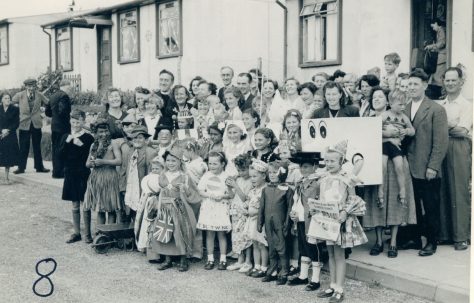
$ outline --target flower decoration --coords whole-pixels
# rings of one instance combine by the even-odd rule
[[[219,122],[217,126],[218,126],[219,130],[224,131],[224,130],[226,126],[225,122]]]

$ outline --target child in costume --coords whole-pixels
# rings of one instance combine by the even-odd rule
[[[261,232],[264,226],[269,249],[270,266],[267,271],[265,276],[262,281],[267,282],[277,280],[276,285],[282,285],[286,284],[289,270],[289,262],[287,246],[287,241],[289,222],[289,212],[293,195],[293,191],[285,182],[288,172],[286,163],[281,161],[269,162],[268,178],[269,182],[263,190],[260,205],[258,220],[258,231]],[[278,273],[279,266],[281,268]]]
[[[254,138],[255,149],[251,153],[252,157],[256,159],[261,160],[267,163],[280,159],[277,153],[274,151],[278,144],[276,137],[273,131],[269,128],[259,128],[255,131]]]
[[[209,171],[204,174],[198,185],[198,189],[200,194],[203,199],[201,206],[197,228],[206,231],[206,247],[208,254],[208,260],[204,268],[208,270],[214,269],[214,244],[216,233],[219,243],[220,257],[218,267],[219,270],[225,270],[227,267],[226,255],[227,251],[227,243],[226,232],[230,231],[232,227],[230,220],[229,208],[230,200],[234,198],[234,194],[230,187],[226,185],[226,181],[228,174],[224,171],[227,163],[225,155],[221,152],[209,152],[208,164]]]
[[[142,252],[145,252],[149,242],[148,233],[148,229],[152,220],[148,220],[148,216],[153,206],[157,201],[160,192],[159,183],[159,177],[164,169],[164,162],[162,157],[156,156],[151,162],[151,172],[141,180],[141,191],[140,204],[137,210],[134,228],[137,249]]]
[[[238,172],[238,177],[230,177],[226,180],[226,184],[234,190],[235,196],[232,201],[230,210],[232,225],[232,233],[231,237],[232,241],[232,251],[238,255],[238,261],[235,263],[227,267],[227,270],[238,270],[241,272],[248,272],[252,267],[251,259],[252,249],[252,242],[244,231],[248,220],[248,207],[247,194],[252,187],[249,174],[249,169],[251,162],[251,157],[247,154],[237,156],[234,160],[234,163]]]
[[[64,182],[62,195],[62,199],[68,201],[72,201],[72,212],[74,232],[66,243],[73,243],[81,240],[80,225],[80,202],[83,201],[87,186],[87,181],[90,173],[90,169],[86,167],[86,163],[90,147],[94,141],[93,136],[83,130],[85,118],[85,112],[78,110],[73,110],[70,116],[71,134],[66,134],[61,138],[59,152],[64,162]],[[92,243],[91,230],[91,210],[83,210],[83,216],[85,231],[85,243]]]
[[[202,251],[200,242],[196,240],[196,219],[193,211],[189,204],[200,203],[200,198],[195,187],[183,170],[183,150],[175,144],[174,146],[165,152],[163,156],[165,163],[165,171],[160,174],[158,183],[160,193],[153,208],[157,215],[149,228],[149,240],[150,244],[147,249],[147,256],[150,262],[159,259],[161,254],[165,256],[165,262],[157,269],[162,270],[170,269],[173,266],[171,258],[173,256],[179,257],[180,261],[178,267],[178,271],[187,271],[189,267],[187,257],[192,257],[201,258],[200,252]]]
[[[346,265],[345,249],[363,244],[367,242],[367,238],[356,216],[365,214],[365,202],[355,195],[355,185],[358,181],[356,177],[342,170],[342,165],[345,158],[347,147],[347,141],[344,141],[328,148],[324,157],[326,166],[327,174],[320,178],[320,200],[326,204],[332,205],[336,205],[339,212],[337,222],[340,225],[336,240],[326,240],[329,257],[330,283],[330,287],[318,293],[318,297],[323,298],[331,297],[330,302],[341,302],[344,298],[344,285]],[[310,205],[310,214],[313,216],[309,227],[307,236],[310,243],[317,243],[317,239],[320,235],[317,231],[321,226],[320,222],[316,221],[314,216],[318,211],[315,205]]]
[[[268,267],[268,243],[264,231],[260,232],[257,230],[258,226],[258,217],[262,192],[266,185],[266,179],[268,168],[268,164],[261,160],[254,159],[250,167],[249,173],[252,184],[252,188],[248,193],[247,198],[249,219],[247,224],[247,235],[253,242],[253,250],[254,268],[248,271],[246,274],[253,277],[265,277]]]
[[[226,168],[226,173],[230,176],[237,176],[237,171],[233,161],[238,155],[243,154],[248,152],[252,149],[249,141],[246,135],[246,130],[244,125],[241,120],[228,120],[226,128],[224,133],[223,150],[226,157],[229,162]]]
[[[84,200],[84,209],[97,211],[97,224],[105,224],[107,212],[107,221],[110,225],[116,222],[116,212],[120,212],[124,208],[120,200],[119,187],[119,178],[116,167],[120,165],[122,161],[122,156],[120,151],[120,147],[117,142],[112,141],[109,129],[109,124],[107,120],[99,117],[92,128],[95,136],[95,140],[91,146],[86,166],[92,170],[87,183],[87,188]]]
[[[127,215],[130,215],[131,220],[135,220],[135,215],[140,205],[141,189],[140,185],[142,180],[149,172],[151,168],[151,160],[157,156],[157,152],[152,148],[147,145],[149,136],[146,126],[139,125],[134,128],[130,134],[132,140],[133,146],[123,158],[126,165],[126,188],[124,200],[126,205]]]
[[[291,230],[296,232],[299,252],[301,259],[301,266],[299,276],[293,279],[288,281],[288,285],[306,285],[305,291],[313,291],[320,288],[320,272],[322,265],[320,257],[321,248],[323,248],[321,244],[313,244],[308,242],[306,235],[309,228],[310,220],[308,199],[318,199],[320,193],[319,179],[312,176],[315,172],[320,157],[319,153],[305,152],[298,152],[289,160],[300,165],[299,170],[302,176],[302,180],[297,183],[290,214],[290,217],[292,221]],[[310,265],[312,268],[312,276],[309,278],[309,271]]]

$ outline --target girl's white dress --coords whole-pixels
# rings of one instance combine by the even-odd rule
[[[148,215],[149,209],[151,209],[156,199],[158,199],[158,195],[160,190],[159,183],[159,174],[150,173],[142,179],[141,185],[142,191],[139,205],[137,211],[135,223],[134,227],[136,243],[138,250],[144,252],[148,245],[148,229],[151,222],[148,219]]]
[[[218,201],[210,197],[203,197],[203,198],[200,210],[199,219],[197,224],[197,228],[202,230],[219,231],[230,231],[232,227],[230,220],[230,214],[229,210],[230,206],[230,201],[226,199]],[[216,175],[212,172],[208,171],[202,177],[198,185],[199,192],[203,192],[207,195],[210,194],[214,196],[229,195],[228,188],[225,182],[228,176],[226,172]]]

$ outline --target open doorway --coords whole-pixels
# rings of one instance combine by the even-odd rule
[[[450,41],[451,19],[450,21],[451,0],[412,0],[412,30],[411,43],[412,47],[411,58],[411,68],[423,68],[428,75],[430,75],[429,87],[426,94],[433,99],[439,99],[442,94],[442,82],[441,78],[444,70],[448,67],[451,49]]]

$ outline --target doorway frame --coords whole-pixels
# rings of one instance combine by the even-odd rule
[[[98,93],[100,91],[101,77],[101,62],[100,64],[101,56],[101,38],[100,36],[104,28],[109,28],[110,32],[109,38],[110,44],[109,42],[110,54],[110,78],[111,88],[113,85],[113,74],[112,70],[113,66],[112,61],[113,60],[112,55],[113,57],[112,50],[112,41],[113,37],[112,32],[112,26],[108,25],[104,25],[102,26],[96,26],[97,46],[97,89]]]

